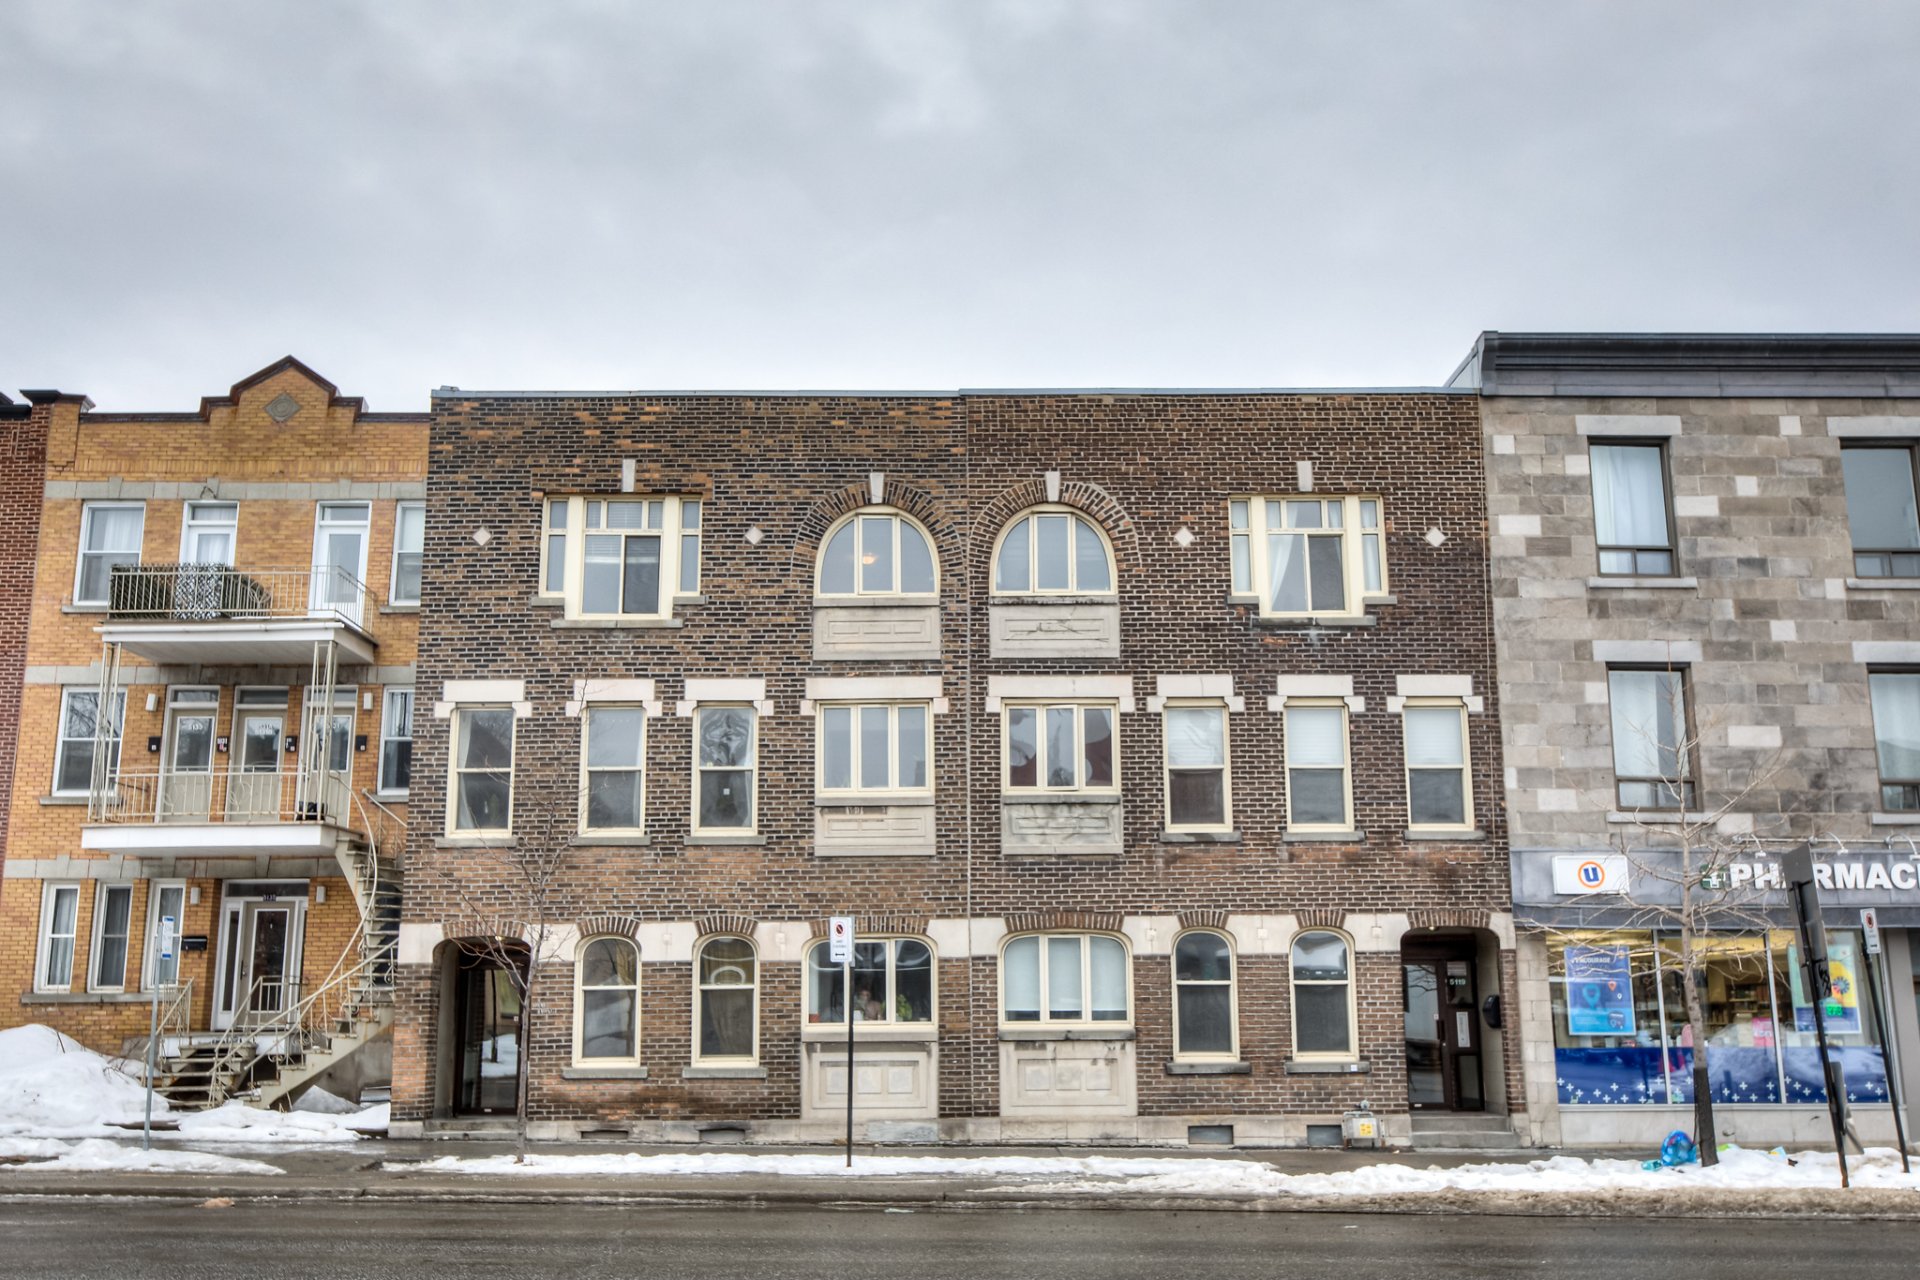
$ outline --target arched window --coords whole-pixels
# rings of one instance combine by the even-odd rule
[[[1059,508],[1037,508],[1023,514],[1004,530],[995,559],[993,592],[1004,594],[1104,594],[1113,591],[1113,565],[1110,547],[1096,526],[1075,512]]]
[[[633,942],[621,937],[600,937],[586,940],[579,950],[575,971],[575,1062],[637,1065],[639,1057],[639,953]]]
[[[1126,947],[1118,938],[1095,934],[1069,933],[1021,936],[1008,941],[1002,953],[1002,1021],[1011,1024],[1123,1024],[1130,1020],[1130,984]]]
[[[876,509],[859,511],[841,520],[826,537],[818,564],[818,594],[822,596],[931,595],[937,591],[937,570],[931,542],[925,531],[910,518],[896,511]]]
[[[856,940],[853,948],[853,1012],[856,1023],[928,1024],[934,1017],[934,972],[932,948],[925,942],[914,938]],[[823,940],[809,949],[808,1018],[809,1023],[845,1024],[846,965],[831,962],[829,944]]]
[[[1343,935],[1326,930],[1301,933],[1292,944],[1291,957],[1295,1056],[1307,1058],[1351,1058],[1355,1056],[1353,989],[1350,945]]]
[[[1233,956],[1229,940],[1220,933],[1201,930],[1182,934],[1175,943],[1173,958],[1175,993],[1175,1055],[1182,1058],[1233,1058],[1237,1052],[1236,999],[1233,984]]]
[[[696,1061],[707,1064],[748,1064],[757,1059],[757,969],[754,945],[742,937],[716,936],[703,942],[696,958]]]

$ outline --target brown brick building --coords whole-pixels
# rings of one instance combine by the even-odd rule
[[[156,989],[168,1020],[166,1069],[187,1096],[204,1093],[210,1072],[226,1086],[276,1073],[288,1089],[324,1070],[380,1075],[390,1010],[373,992],[388,982],[394,904],[407,775],[427,429],[425,414],[374,414],[289,356],[186,413],[100,414],[83,395],[30,391],[32,442],[10,435],[0,481],[8,496],[0,529],[0,599],[17,551],[29,550],[30,619],[0,609],[0,630],[18,625],[19,643],[0,643],[0,688],[18,692],[18,758],[8,765],[6,860],[0,894],[0,978],[10,989],[0,1026],[40,1021],[109,1052],[144,1039]],[[164,918],[176,922],[173,957],[152,945]],[[334,1025],[326,1054],[302,1026]]]
[[[397,975],[395,1133],[460,1129],[512,1111],[521,1001],[497,961],[545,938],[530,1023],[529,1115],[542,1135],[613,1129],[665,1140],[736,1128],[754,1142],[832,1138],[851,1087],[868,1140],[1317,1142],[1364,1100],[1394,1141],[1500,1139],[1522,1127],[1518,1047],[1491,998],[1513,990],[1513,962],[1478,412],[1473,396],[1440,392],[715,395],[472,393],[443,389],[432,414],[414,799]],[[832,915],[857,919],[852,974],[827,963],[824,937]]]
[[[52,406],[28,401],[21,404],[0,393],[0,726],[8,726],[0,735],[0,784],[11,781],[17,747],[27,639],[33,599],[34,570],[37,556],[47,425]],[[8,807],[0,804],[0,868],[5,864],[9,815]]]

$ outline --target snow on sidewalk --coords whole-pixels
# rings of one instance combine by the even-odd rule
[[[281,1174],[283,1170],[261,1162],[215,1154],[162,1148],[145,1151],[135,1145],[94,1138],[67,1141],[45,1138],[0,1137],[0,1157],[28,1157],[26,1163],[0,1163],[0,1178],[7,1172],[150,1172],[208,1174]]]
[[[1555,1157],[1523,1162],[1470,1164],[1445,1169],[1386,1162],[1327,1174],[1288,1174],[1260,1161],[1222,1158],[857,1156],[850,1170],[840,1154],[709,1153],[552,1155],[531,1154],[520,1164],[510,1156],[445,1157],[417,1164],[388,1164],[388,1170],[437,1171],[463,1174],[570,1177],[744,1175],[809,1178],[861,1178],[954,1176],[1012,1183],[1045,1192],[1212,1197],[1354,1197],[1415,1195],[1451,1191],[1566,1194],[1677,1190],[1796,1190],[1839,1187],[1837,1164],[1831,1153],[1807,1152],[1788,1157],[1732,1148],[1714,1168],[1691,1166],[1645,1170],[1635,1161]],[[1855,1186],[1920,1191],[1920,1174],[1902,1174],[1895,1151],[1881,1148],[1849,1161]]]

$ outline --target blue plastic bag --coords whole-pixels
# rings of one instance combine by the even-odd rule
[[[1660,1163],[1667,1167],[1695,1163],[1698,1157],[1695,1143],[1687,1133],[1676,1130],[1669,1134],[1662,1146],[1660,1154]]]

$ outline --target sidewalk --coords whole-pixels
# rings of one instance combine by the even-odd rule
[[[1920,1219],[1920,1190],[1904,1187],[1771,1187],[1760,1189],[1690,1185],[1685,1174],[1648,1174],[1646,1186],[1565,1190],[1562,1169],[1540,1167],[1564,1156],[1619,1160],[1622,1153],[1270,1151],[1043,1148],[855,1148],[856,1176],[842,1174],[839,1153],[819,1148],[646,1147],[625,1143],[536,1144],[530,1154],[541,1160],[558,1156],[600,1157],[588,1172],[462,1171],[440,1162],[512,1157],[511,1143],[371,1140],[323,1147],[168,1142],[169,1149],[206,1151],[264,1162],[283,1173],[86,1173],[37,1168],[31,1163],[0,1166],[0,1196],[158,1197],[196,1204],[212,1200],[298,1202],[365,1200],[419,1202],[860,1207],[907,1211],[982,1209],[1159,1209],[1605,1217],[1827,1217]],[[1389,1182],[1416,1170],[1471,1170],[1489,1166],[1523,1166],[1533,1172],[1488,1170],[1497,1187],[1323,1194],[1271,1188],[1285,1179],[1375,1169]],[[893,1161],[1009,1160],[1094,1165],[1092,1173],[863,1172]],[[709,1158],[744,1171],[717,1173],[607,1171],[628,1155],[670,1157],[677,1167]],[[813,1172],[760,1172],[754,1164]],[[1126,1176],[1101,1174],[1103,1159]],[[801,1155],[799,1161],[760,1158]]]

